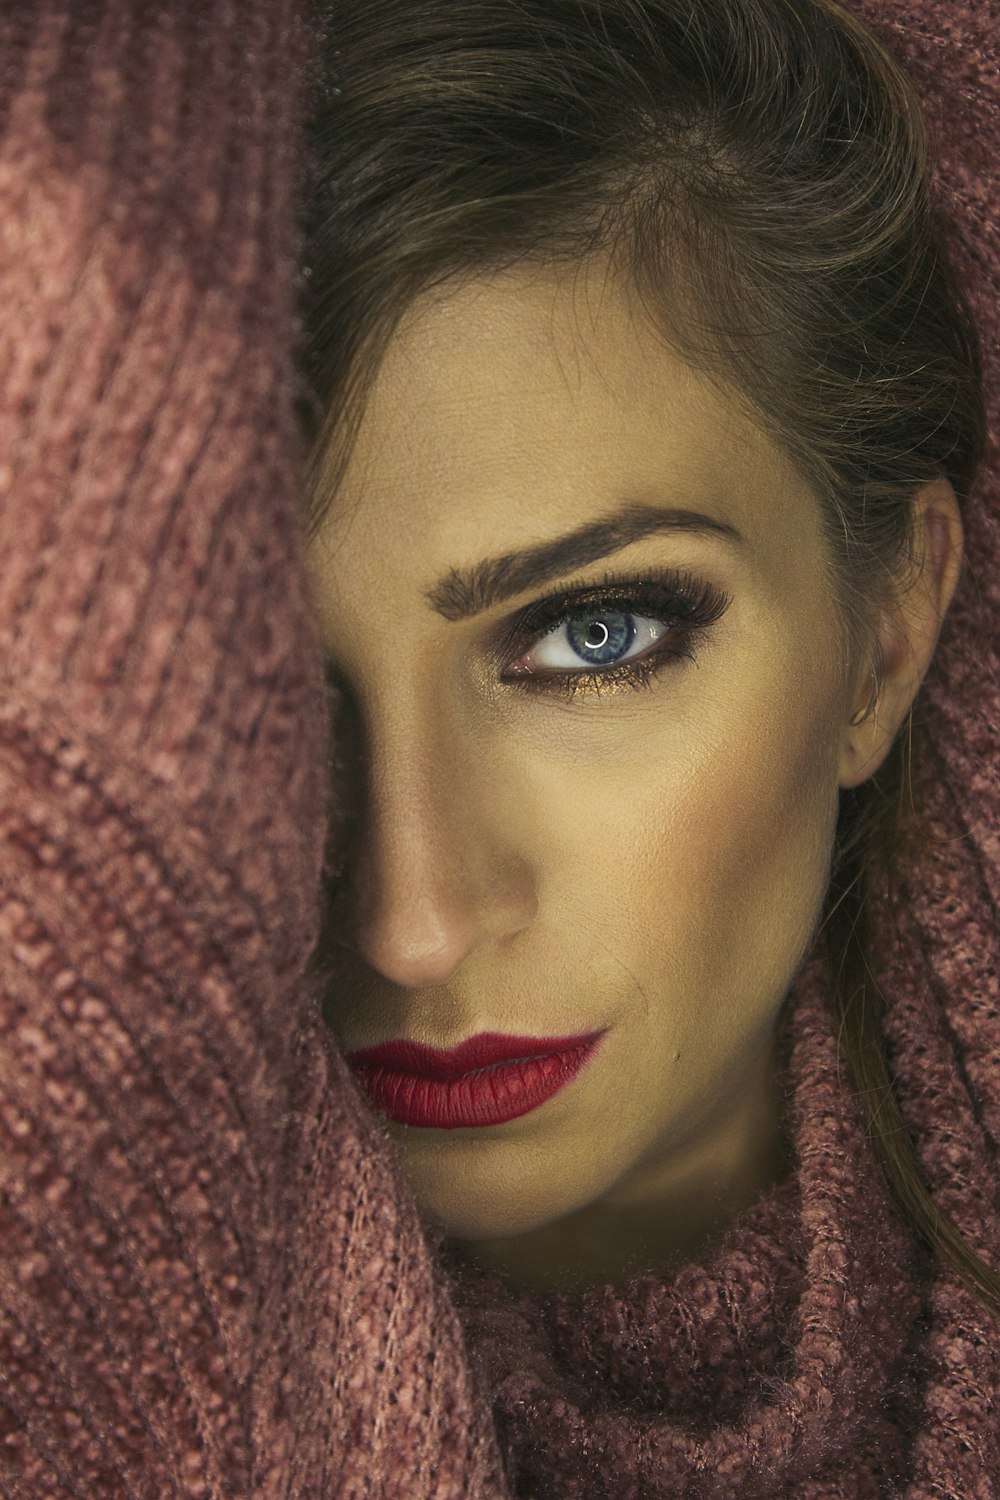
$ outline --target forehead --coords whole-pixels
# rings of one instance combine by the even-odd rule
[[[672,349],[628,287],[598,262],[569,267],[516,268],[451,286],[418,299],[391,340],[368,401],[350,463],[326,514],[321,535],[339,553],[391,533],[409,557],[424,559],[430,572],[548,538],[627,502],[696,508],[779,550],[789,524],[818,526],[818,507],[796,470],[743,409],[736,396],[691,367]]]

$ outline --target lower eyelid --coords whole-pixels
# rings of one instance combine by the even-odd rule
[[[681,625],[664,632],[656,643],[640,654],[603,668],[582,666],[579,671],[559,671],[553,670],[527,671],[508,679],[522,690],[541,693],[549,692],[571,697],[579,693],[599,694],[624,688],[647,687],[675,661],[693,658],[692,642],[697,630]]]

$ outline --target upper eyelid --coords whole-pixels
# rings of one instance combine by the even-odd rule
[[[627,606],[641,606],[647,604],[642,585],[632,589],[624,588],[602,590],[594,593],[587,592],[575,597],[553,601],[554,618],[571,617],[576,614],[586,613],[589,609],[611,609],[619,605],[624,613]],[[657,608],[655,601],[648,601],[649,608]]]
[[[671,570],[658,574],[612,576],[601,582],[572,586],[527,604],[510,616],[503,628],[503,634],[529,636],[539,634],[590,605],[636,604],[648,601],[649,595],[655,590],[666,596],[688,598],[707,592],[721,595],[721,591],[707,580],[681,570]]]
[[[678,570],[670,570],[659,573],[611,574],[600,580],[569,585],[529,602],[513,612],[513,618],[524,617],[538,611],[564,606],[568,608],[577,603],[587,604],[592,601],[626,600],[651,588],[672,589],[678,592],[702,586],[702,582],[696,575]]]

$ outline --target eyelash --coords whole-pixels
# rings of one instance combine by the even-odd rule
[[[609,689],[649,687],[672,660],[693,659],[697,638],[721,617],[730,604],[729,597],[707,581],[672,569],[636,575],[609,574],[597,585],[561,593],[532,603],[512,618],[503,633],[498,652],[502,673],[558,626],[593,609],[647,617],[669,627],[661,640],[640,656],[603,669],[582,667],[579,672],[544,672],[517,674],[502,680],[526,691],[559,693],[570,698],[582,692],[598,694]]]

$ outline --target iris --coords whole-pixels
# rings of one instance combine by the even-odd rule
[[[566,628],[568,642],[575,653],[589,665],[607,665],[620,659],[632,644],[636,635],[635,617],[625,613],[614,611],[608,611],[599,615],[593,614],[578,616],[567,621]]]

